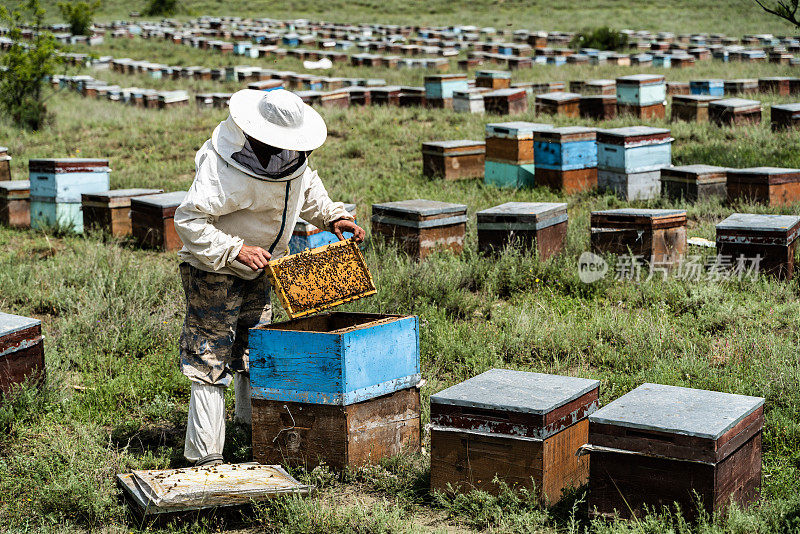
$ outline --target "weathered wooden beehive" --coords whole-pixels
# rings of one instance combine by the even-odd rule
[[[715,101],[709,103],[709,120],[712,122],[722,126],[729,125],[739,125],[757,123],[761,123],[762,111],[762,107],[760,101],[737,98],[730,98]]]
[[[671,59],[671,68],[685,68],[690,67],[694,65],[696,60],[694,56],[685,53],[683,54],[672,54]]]
[[[30,210],[31,227],[42,228],[50,226],[58,226],[76,232],[83,232],[83,219],[81,207],[81,194],[92,193],[109,190],[109,160],[97,159],[62,158],[64,159],[33,159],[29,160],[30,192],[31,201]]]
[[[684,199],[692,202],[714,197],[723,199],[727,198],[727,168],[697,164],[693,165],[666,167],[661,170],[661,190],[663,195],[671,199]]]
[[[641,119],[658,118],[664,118],[665,114],[666,85],[663,75],[637,74],[620,77],[616,79],[616,89],[619,114],[629,114]]]
[[[514,115],[526,113],[528,109],[527,93],[524,89],[514,88],[507,88],[505,89],[500,89],[489,92],[483,94],[484,107],[486,112],[501,115]]]
[[[619,255],[632,255],[666,268],[678,265],[685,253],[687,244],[686,229],[686,210],[625,208],[592,212],[590,221],[591,227],[591,242],[592,250],[599,253],[609,253]]]
[[[289,250],[291,254],[295,254],[307,249],[314,248],[328,244],[338,242],[339,238],[333,233],[327,230],[322,230],[302,219],[298,219],[289,242]],[[356,204],[344,204],[345,209],[355,218],[356,213]],[[347,239],[352,238],[352,233],[346,232],[342,234]]]
[[[468,88],[467,78],[466,74],[444,74],[440,75],[428,75],[424,77],[425,94],[427,105],[431,107],[440,108],[452,109],[452,100],[454,91],[466,91]]]
[[[82,201],[83,223],[85,229],[93,227],[115,236],[126,236],[132,233],[130,208],[131,198],[162,193],[161,189],[124,189],[120,190],[113,190],[96,193],[82,193]]]
[[[757,495],[761,477],[761,433],[764,421],[762,398],[652,384],[643,384],[589,416],[589,444],[587,448],[590,453],[589,508],[594,514],[610,517],[616,513],[625,518],[644,515],[646,506],[650,511],[659,511],[662,506],[672,508],[676,502],[688,517],[697,517],[697,497],[708,514],[721,512],[732,502],[742,506],[749,504]]]
[[[690,90],[688,82],[667,82],[666,84],[667,90],[666,88],[667,95],[673,96],[678,95],[690,95]]]
[[[11,167],[10,165],[12,157],[8,155],[8,148],[4,147],[0,147],[0,181],[9,181],[12,179],[11,172]]]
[[[132,234],[140,246],[166,251],[178,250],[182,247],[182,243],[174,227],[174,215],[177,208],[184,199],[186,192],[182,191],[176,191],[131,198],[130,207]]]
[[[768,205],[782,205],[797,202],[800,198],[800,169],[768,167],[756,167],[758,168],[730,169],[728,174],[727,185],[728,199],[730,203],[740,200],[762,203]]]
[[[642,126],[602,130],[597,131],[598,155],[598,186],[602,189],[609,189],[624,199],[628,200],[653,198],[659,195],[660,187],[660,169],[671,164],[671,139],[669,130]]]
[[[560,500],[564,490],[586,484],[589,466],[584,458],[576,456],[576,452],[588,442],[588,416],[599,407],[599,381],[580,378],[498,369],[493,369],[431,396],[431,488],[435,490],[467,492],[476,489],[498,494],[500,487],[492,482],[496,477],[514,489],[525,488],[535,490],[540,501],[552,504]]]
[[[374,105],[399,105],[399,102],[401,90],[400,86],[384,86],[380,87],[376,87],[370,88],[370,93],[371,103]]]
[[[696,95],[676,95],[672,97],[671,116],[671,121],[681,120],[689,122],[708,122],[709,112],[709,103],[721,99],[720,97],[707,95]]]
[[[374,233],[382,235],[386,239],[395,243],[410,256],[416,259],[422,259],[437,250],[449,250],[458,254],[462,251],[466,228],[467,214],[467,205],[419,199],[376,204],[372,205],[372,229]]]
[[[571,91],[586,95],[599,95],[616,96],[616,84],[615,80],[607,79],[591,79],[582,83],[581,90],[579,91]]]
[[[328,308],[376,293],[372,279],[355,242],[343,241],[269,262],[267,273],[281,303],[293,319],[287,322],[260,326],[250,330],[249,351],[253,421],[253,457],[260,462],[299,465],[311,468],[323,462],[335,469],[375,462],[384,457],[419,448],[420,435],[419,358],[418,317],[361,313],[319,312]]]
[[[704,95],[721,97],[725,94],[724,85],[724,80],[720,79],[707,79],[703,80],[693,80],[689,82],[690,88],[690,94],[695,95]]]
[[[30,181],[26,180],[15,180],[13,181],[4,181],[0,182],[0,224],[13,227],[26,228],[30,226]]]
[[[472,140],[453,140],[449,141],[429,142],[422,144],[423,175],[427,177],[442,177],[446,180],[453,180],[483,177],[485,158],[485,142]]]
[[[533,140],[535,131],[552,129],[552,124],[544,124],[516,121],[517,122],[492,123],[486,124],[486,155],[484,175],[484,182],[488,185],[517,188],[533,186],[534,182],[534,157]]]
[[[476,87],[483,87],[493,89],[493,90],[506,88],[510,87],[511,74],[509,71],[491,70],[480,70],[476,72],[475,83]]]
[[[568,220],[566,203],[520,202],[510,202],[477,212],[478,248],[481,253],[498,253],[511,243],[525,249],[535,250],[542,260],[562,251],[566,237]]]
[[[15,315],[0,312],[0,396],[10,393],[14,386],[22,383],[26,380],[40,380],[44,378],[45,366],[41,322],[36,319]]]
[[[597,159],[598,155],[595,129],[582,127],[564,127],[535,132],[534,139],[535,180],[537,185],[543,185],[569,194],[597,187]]]
[[[569,117],[580,117],[580,95],[576,93],[562,92],[553,92],[542,94],[536,94],[535,99],[535,111],[537,115],[545,114],[562,115]]]
[[[724,85],[724,90],[726,94],[731,95],[753,94],[759,92],[759,84],[757,79],[736,79],[732,80],[725,80]]]
[[[371,88],[354,86],[344,88],[348,92],[351,106],[369,106],[371,103]]]
[[[612,95],[585,95],[580,97],[579,106],[579,113],[581,118],[586,118],[596,120],[608,120],[617,117],[617,103],[616,96]]]
[[[760,93],[765,94],[773,93],[782,96],[788,96],[790,93],[790,84],[791,78],[787,77],[766,77],[758,79],[758,88]]]
[[[800,217],[791,215],[747,214],[735,213],[716,225],[716,236],[717,254],[730,257],[735,263],[740,256],[751,262],[758,257],[758,272],[789,279],[793,277],[794,271],[797,238],[800,233]],[[745,268],[754,267],[754,263],[746,263]]]
[[[774,105],[771,106],[771,130],[776,131],[790,129],[794,129],[800,127],[800,103],[790,103],[792,104]]]
[[[483,95],[484,89],[470,89],[466,91],[455,91],[453,94],[453,110],[457,112],[473,113],[482,114],[485,110]]]

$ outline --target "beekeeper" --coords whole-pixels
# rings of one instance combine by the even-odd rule
[[[359,243],[365,234],[342,204],[331,200],[317,172],[310,167],[307,156],[326,141],[327,129],[321,116],[294,94],[284,90],[262,91],[241,89],[230,99],[230,116],[219,124],[195,156],[196,175],[193,184],[175,214],[175,228],[184,245],[179,252],[181,277],[186,299],[186,314],[180,339],[180,363],[182,372],[192,381],[184,456],[197,465],[221,464],[225,433],[224,391],[233,379],[236,399],[235,417],[248,425],[251,417],[248,359],[248,329],[271,320],[269,285],[263,269],[269,260],[285,255],[298,216],[322,229],[329,229],[341,239],[344,232],[351,232]]]

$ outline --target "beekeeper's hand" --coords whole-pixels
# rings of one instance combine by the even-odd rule
[[[334,234],[341,240],[345,239],[343,235],[344,232],[348,232],[353,233],[354,240],[358,243],[363,243],[365,236],[365,231],[353,221],[348,219],[339,219],[332,224]]]
[[[253,270],[256,271],[265,267],[272,256],[268,251],[260,247],[243,245],[236,259]]]

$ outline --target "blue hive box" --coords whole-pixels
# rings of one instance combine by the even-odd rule
[[[63,158],[61,159],[30,159],[29,170],[31,190],[31,227],[36,228],[44,228],[50,226],[57,226],[79,233],[83,231],[83,218],[81,204],[81,194],[99,193],[110,189],[110,170],[108,160],[93,159]]]
[[[289,248],[290,254],[294,254],[310,248],[314,248],[339,241],[339,238],[333,233],[329,231],[320,229],[300,218],[296,224],[291,238],[289,242]],[[355,217],[356,204],[345,204],[345,208],[349,213]],[[346,232],[342,234],[347,239],[352,238],[352,233]]]
[[[689,82],[690,92],[693,95],[699,95],[722,96],[724,95],[724,80],[720,79],[712,79],[708,80],[695,80]]]
[[[666,97],[666,87],[664,76],[660,75],[638,74],[635,75],[623,76],[616,79],[616,87],[618,104],[640,106],[647,106],[661,103],[665,101]]]
[[[419,358],[419,326],[417,317],[360,313],[330,312],[286,322],[259,326],[249,330],[249,357],[252,397],[258,399],[345,406],[418,385],[421,378]]]
[[[535,183],[535,178],[534,164],[516,164],[486,160],[485,165],[484,183],[487,185],[504,188],[514,188],[533,187]]]
[[[670,130],[643,126],[635,126],[603,130],[599,130],[597,134],[598,152],[598,169],[625,173],[639,173],[657,170],[671,165],[671,144],[673,140],[670,135]]]
[[[424,78],[425,95],[427,99],[448,99],[453,97],[453,91],[466,91],[469,89],[467,80],[465,74],[448,74],[444,75],[429,75]]]
[[[565,171],[597,167],[597,146],[595,129],[575,126],[571,127],[555,128],[551,130],[535,132],[534,141],[534,159],[536,167],[542,169]]]
[[[660,67],[667,68],[671,67],[671,55],[667,54],[653,54],[652,65],[654,67]]]

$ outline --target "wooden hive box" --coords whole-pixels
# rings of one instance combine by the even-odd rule
[[[667,82],[667,95],[673,96],[678,95],[690,95],[690,90],[688,82]]]
[[[484,141],[466,140],[449,140],[451,141],[428,142],[422,144],[423,175],[430,178],[442,177],[446,180],[453,180],[484,177],[485,145]]]
[[[616,78],[616,92],[617,100],[620,105],[644,107],[659,104],[663,104],[666,98],[666,87],[663,75],[637,74],[633,75],[624,76]]]
[[[708,122],[709,111],[708,111],[710,102],[722,99],[718,96],[702,95],[676,95],[672,97],[671,116],[672,121],[682,120],[688,122]]]
[[[300,465],[310,469],[323,462],[336,470],[376,462],[385,457],[418,450],[420,441],[419,346],[418,319],[414,316],[330,312],[281,323],[260,326],[250,330],[250,366],[253,421],[253,456],[258,462]]]
[[[671,59],[671,68],[683,68],[692,67],[695,63],[695,57],[691,55],[687,54],[672,54]]]
[[[530,88],[533,95],[537,95],[560,92],[564,92],[567,86],[566,82],[560,81],[553,81],[549,82],[522,82],[527,83]]]
[[[535,111],[537,115],[544,114],[548,114],[563,115],[569,117],[580,117],[580,111],[579,104],[581,95],[575,93],[559,92],[552,92],[543,94],[536,94],[535,99]]]
[[[724,83],[724,89],[726,94],[731,95],[754,94],[759,92],[759,84],[757,79],[736,79],[732,80],[726,80]]]
[[[347,108],[350,104],[350,93],[342,89],[320,92],[320,98],[319,102],[320,106],[327,108]]]
[[[482,90],[476,89],[470,89],[467,91],[455,91],[453,94],[453,111],[460,112],[482,114],[485,110],[483,94]]]
[[[570,91],[586,95],[595,95],[616,96],[616,84],[615,80],[605,79],[592,79],[584,82],[580,91]]]
[[[685,254],[687,244],[686,231],[686,211],[671,209],[646,209],[625,208],[591,212],[591,244],[593,252],[620,255],[630,254],[666,267],[677,266]]]
[[[714,101],[709,103],[709,120],[714,123],[722,126],[743,125],[757,123],[761,123],[762,111],[762,107],[759,101],[736,98],[731,98]]]
[[[690,88],[690,94],[695,95],[705,95],[721,97],[725,95],[724,84],[724,80],[720,79],[708,79],[704,80],[693,80],[689,82]]]
[[[790,84],[791,78],[787,77],[766,77],[758,79],[758,88],[760,93],[765,94],[773,93],[782,96],[790,96]]]
[[[30,227],[30,181],[26,180],[15,180],[13,181],[4,181],[0,182],[0,224],[13,227],[24,228]]]
[[[641,106],[626,104],[620,104],[618,100],[617,105],[617,115],[630,116],[634,118],[645,120],[650,119],[663,119],[666,115],[666,107],[664,103],[654,104],[647,106]]]
[[[289,242],[289,248],[290,254],[295,254],[310,248],[314,248],[339,241],[338,237],[333,233],[327,230],[322,230],[302,219],[298,219]],[[355,218],[356,212],[356,204],[344,204],[345,209]],[[346,232],[342,234],[347,239],[352,238],[352,233]]]
[[[597,187],[597,145],[595,129],[582,127],[564,127],[535,132],[534,139],[535,185],[546,186],[569,194]]]
[[[540,258],[544,260],[562,251],[566,237],[568,220],[566,203],[518,202],[510,202],[477,212],[478,248],[481,253],[500,253],[508,244],[516,243],[524,249],[535,250]]]
[[[756,168],[734,169],[729,170],[727,182],[728,202],[733,202],[740,200],[762,203],[768,205],[783,205],[792,203],[800,200],[800,169],[768,167],[758,167]]]
[[[349,104],[353,106],[367,106],[371,105],[371,88],[363,87],[348,87],[344,89],[349,93]]]
[[[109,160],[96,159],[62,158],[64,159],[30,159],[29,164],[30,186],[30,220],[32,228],[43,228],[54,225],[79,233],[83,231],[83,218],[81,208],[81,194],[86,193],[102,192],[109,189]]]
[[[370,88],[370,93],[371,103],[374,105],[399,105],[399,100],[401,89],[399,86],[385,86],[381,87],[374,87]]]
[[[698,495],[706,513],[713,514],[724,511],[731,501],[744,506],[756,499],[761,479],[761,433],[764,421],[763,398],[653,384],[644,384],[589,416],[589,444],[590,458],[589,507],[593,514],[608,517],[618,514],[626,518],[645,515],[645,506],[652,512],[678,503],[682,512],[691,519],[697,516],[696,499]]]
[[[790,103],[792,104],[776,105],[771,105],[771,130],[776,131],[794,129],[800,126],[800,103]]]
[[[595,120],[609,120],[617,117],[617,101],[615,95],[585,95],[580,97],[579,106],[579,111],[580,117]]]
[[[398,247],[415,259],[422,259],[437,250],[449,250],[458,254],[462,251],[466,227],[467,215],[467,205],[420,199],[374,204],[372,208],[372,231],[395,243]]]
[[[626,173],[638,173],[659,170],[664,167],[671,165],[671,146],[673,139],[670,134],[670,130],[645,126],[635,126],[601,130],[597,130],[597,165],[599,169]]]
[[[131,198],[130,203],[132,234],[140,246],[157,249],[163,251],[173,251],[182,248],[182,243],[174,227],[174,212],[184,199],[186,192],[182,191],[176,191]]]
[[[425,96],[427,104],[431,107],[452,109],[452,100],[454,91],[465,91],[469,89],[466,74],[443,74],[441,75],[428,75],[424,77]]]
[[[41,324],[40,320],[0,312],[0,396],[9,394],[15,386],[22,383],[27,379],[44,379],[45,365]]]
[[[534,133],[541,130],[549,130],[553,128],[552,124],[526,122],[522,121],[514,121],[499,123],[489,123],[485,125],[486,139],[486,161],[507,163],[517,165],[530,164],[534,163],[534,154],[533,143]]]
[[[399,105],[402,107],[425,107],[427,104],[424,87],[406,86],[402,86],[399,96]]]
[[[684,166],[666,167],[661,170],[661,184],[662,194],[671,199],[684,199],[691,202],[715,197],[723,199],[727,198],[727,168],[705,165],[686,165]]]
[[[735,263],[741,255],[749,261],[759,257],[758,273],[764,273],[791,280],[794,272],[797,238],[800,231],[800,217],[792,215],[749,214],[735,213],[716,225],[716,239],[717,253],[731,258]]]
[[[488,92],[483,94],[484,108],[486,112],[499,115],[514,115],[526,113],[528,109],[527,93],[524,89],[512,88],[507,88]]]
[[[588,442],[588,417],[598,406],[599,381],[587,379],[499,369],[493,369],[431,396],[431,486],[432,490],[467,492],[480,489],[497,495],[500,487],[492,482],[496,477],[515,489],[524,488],[533,489],[541,502],[552,504],[560,500],[564,491],[587,483],[589,466],[584,458],[576,456],[576,452]]]
[[[511,74],[509,71],[493,70],[480,70],[476,72],[475,83],[476,87],[481,87],[493,89],[493,90],[506,88],[510,87]]]
[[[654,53],[653,56],[653,60],[652,67],[670,68],[672,63],[672,55],[665,53]]]
[[[8,154],[8,148],[4,147],[0,147],[0,181],[8,181],[12,180],[10,163],[12,158]]]
[[[85,229],[93,227],[115,236],[126,236],[132,233],[130,208],[131,198],[162,193],[161,189],[123,189],[121,190],[113,190],[97,193],[86,193],[82,195],[83,224]]]

